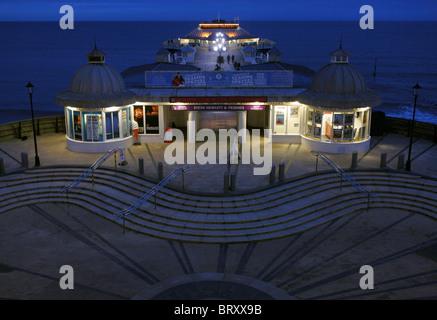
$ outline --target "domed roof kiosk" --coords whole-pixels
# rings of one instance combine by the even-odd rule
[[[301,129],[302,145],[314,151],[338,154],[350,154],[354,152],[366,152],[370,146],[370,124],[371,108],[381,104],[381,96],[375,92],[367,89],[365,81],[359,70],[349,63],[349,54],[340,47],[340,48],[331,53],[331,62],[322,68],[314,75],[310,88],[298,94],[297,99],[303,105],[303,125]]]
[[[88,63],[76,71],[72,78],[69,89],[56,94],[55,103],[65,107],[67,148],[72,151],[87,153],[103,153],[118,147],[128,147],[133,144],[132,129],[133,109],[131,105],[136,102],[136,95],[125,88],[125,83],[119,72],[105,62],[105,53],[95,48],[87,55]]]

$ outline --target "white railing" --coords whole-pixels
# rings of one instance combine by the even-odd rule
[[[169,175],[164,179],[156,185],[149,191],[146,193],[134,203],[131,206],[116,213],[113,215],[118,219],[123,218],[123,229],[124,231],[125,216],[130,214],[136,210],[145,202],[149,200],[151,197],[155,196],[155,209],[156,207],[156,194],[176,177],[181,174],[183,175],[186,171],[190,169],[190,166],[186,166],[175,170]]]
[[[69,185],[59,189],[59,192],[66,192],[68,197],[68,192],[73,189],[80,183],[86,179],[91,173],[92,176],[92,182],[94,185],[94,170],[95,170],[101,165],[113,154],[114,154],[114,158],[115,164],[116,167],[116,152],[120,152],[122,148],[117,148],[109,151],[100,158],[94,163]]]
[[[340,175],[341,178],[340,191],[342,187],[343,178],[345,178],[351,185],[355,187],[356,190],[363,194],[367,196],[368,200],[368,204],[367,202],[368,208],[369,206],[370,198],[376,198],[376,194],[373,193],[365,188],[360,184],[352,177],[349,175],[334,162],[328,158],[325,154],[321,153],[322,152],[311,151],[312,154],[317,157],[316,164],[316,172],[317,170],[317,161],[319,158],[321,159],[327,164],[331,167]]]

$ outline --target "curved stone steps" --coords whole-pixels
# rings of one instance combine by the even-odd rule
[[[339,189],[339,181],[337,177],[328,176],[323,178],[323,187],[318,186],[320,179],[316,179],[312,176],[300,182],[300,184],[295,186],[289,186],[291,183],[282,186],[285,190],[280,190],[281,186],[274,187],[270,192],[260,199],[257,192],[251,200],[238,200],[241,196],[235,196],[233,202],[225,202],[220,198],[215,198],[217,202],[199,202],[190,199],[192,195],[186,194],[186,198],[182,202],[174,199],[171,193],[164,197],[158,193],[157,200],[160,207],[185,212],[192,212],[208,214],[214,213],[221,214],[233,213],[237,211],[240,213],[251,213],[277,207],[280,211],[280,207],[299,200],[303,198],[330,191],[337,192]],[[99,192],[106,187],[117,198],[117,191],[131,199],[126,204],[126,208],[142,196],[143,192],[140,192],[139,188],[130,188],[129,183],[121,181],[108,181],[102,178],[102,180],[96,179],[96,186],[93,188],[89,182],[85,182],[72,192]],[[374,176],[365,178],[355,178],[366,187],[371,186],[377,191],[381,183],[385,189],[387,184],[393,187],[399,186],[402,187],[406,184],[403,177],[399,178],[392,175],[389,180],[385,179],[376,179]],[[34,182],[40,184],[49,183],[50,186],[59,187],[59,181],[63,181],[62,177],[58,176],[55,180],[50,176],[48,181],[41,180],[40,177],[34,177]],[[23,189],[23,182],[27,186],[31,187],[30,182],[22,179],[16,181],[15,186],[8,185],[8,189],[11,196],[16,192],[16,189]],[[409,179],[408,184],[410,190],[422,192],[424,184],[417,179]],[[348,188],[352,188],[347,182],[343,182],[343,191]]]
[[[267,212],[270,219],[274,217],[286,215],[297,210],[302,210],[313,206],[318,203],[321,205],[329,200],[336,201],[337,197],[328,196],[328,198],[322,198],[320,194],[317,202],[311,201],[302,196],[298,201],[294,201],[293,205],[296,209],[290,211],[289,206],[284,204],[281,211],[274,207],[267,208],[267,210],[259,210],[256,212],[243,212],[231,208],[227,211],[222,211],[218,213],[208,212],[210,213],[199,213],[193,212],[188,208],[184,211],[164,209],[159,205],[155,211],[153,202],[145,203],[130,216],[138,216],[138,219],[142,219],[142,215],[152,215],[160,217],[164,219],[184,220],[185,217],[189,216],[194,217],[197,223],[229,223],[237,223],[244,220],[247,223],[260,220],[266,216]],[[124,194],[121,198],[119,193],[112,195],[101,190],[85,190],[81,189],[80,192],[70,193],[68,198],[79,197],[89,199],[89,202],[104,202],[106,207],[111,209],[107,210],[109,214],[113,214],[127,207],[131,196]],[[7,199],[5,194],[0,197],[1,202],[0,209],[2,211],[8,210],[5,206],[30,197],[36,198],[43,197],[50,199],[54,198],[57,199],[62,198],[67,199],[67,194],[58,193],[56,188],[48,186],[44,187],[40,186],[38,188],[18,191],[11,191]],[[350,197],[354,195],[346,192],[339,195],[341,197]]]
[[[236,210],[241,214],[267,210],[276,207],[279,211],[283,207],[293,203],[299,202],[300,200],[316,194],[320,197],[323,192],[328,192],[328,197],[333,197],[332,193],[336,193],[338,189],[338,182],[335,178],[334,180],[326,180],[322,188],[314,189],[313,188],[310,180],[305,186],[295,187],[293,193],[284,194],[280,193],[273,194],[274,198],[263,201],[256,201],[258,200],[239,202],[234,202],[232,206],[226,206],[221,202],[215,203],[215,206],[197,206],[196,203],[191,203],[188,207],[186,203],[182,204],[172,202],[172,197],[162,198],[158,198],[158,203],[160,207],[185,212],[193,212],[197,213],[210,214],[214,213],[219,214],[235,213]],[[81,187],[69,193],[99,193],[103,195],[106,192],[113,195],[113,200],[117,200],[121,194],[125,202],[126,209],[132,203],[136,201],[143,194],[135,193],[130,189],[117,188],[121,183],[114,185],[103,181],[94,187],[88,183],[81,184]],[[32,188],[28,181],[25,185],[18,184],[8,187],[8,192],[0,196],[0,201],[5,200],[6,196],[15,197],[17,192],[24,192],[26,188]],[[38,189],[42,186],[58,187],[57,183],[52,180],[45,182],[37,179]],[[343,189],[343,193],[348,186],[346,185]],[[372,183],[376,183],[373,178]],[[351,190],[355,190],[350,187]]]
[[[310,176],[295,183],[292,182],[255,193],[249,194],[249,198],[245,195],[239,195],[216,198],[218,197],[208,197],[200,202],[197,195],[194,200],[192,195],[179,193],[177,196],[171,189],[170,192],[164,188],[157,196],[160,206],[177,210],[186,211],[186,207],[189,206],[191,211],[207,213],[215,212],[218,213],[225,213],[222,209],[235,211],[236,208],[244,207],[245,209],[239,212],[251,212],[259,210],[264,210],[270,207],[274,204],[279,205],[284,203],[283,198],[285,196],[290,197],[290,189],[294,195],[299,191],[306,191],[310,192],[306,196],[310,195],[311,186],[322,182],[326,189],[335,189],[327,184],[338,184],[338,175],[331,173],[323,173],[322,177],[314,176]],[[106,177],[95,177],[96,185],[106,185],[112,188],[123,187],[128,189],[121,190],[124,194],[128,190],[139,198],[144,194],[144,190],[140,187],[134,186],[129,182],[124,182],[124,178],[121,182],[119,178],[111,180]],[[373,187],[378,181],[373,177],[364,179],[357,176],[355,178],[366,187],[366,181],[370,181]],[[62,176],[55,178],[52,176],[45,177],[51,182],[60,181],[60,188],[65,180]],[[30,183],[30,180],[19,179],[15,184],[21,184],[24,182]],[[418,178],[400,174],[403,178],[407,178],[413,181]],[[398,177],[392,175],[388,177],[391,178],[390,182],[394,184]],[[41,183],[41,176],[33,177],[34,182]],[[75,192],[80,189],[89,182],[83,182]],[[344,181],[343,188],[350,187],[348,183]],[[208,210],[197,210],[197,208],[203,208]],[[386,183],[386,176],[384,179],[384,183]],[[401,185],[405,181],[400,181]]]
[[[162,194],[166,197],[170,195],[174,199],[179,199],[185,203],[192,205],[194,204],[187,201],[187,194],[189,197],[189,201],[195,201],[198,206],[203,202],[208,203],[217,201],[217,197],[219,196],[222,203],[233,203],[248,200],[253,200],[265,198],[270,194],[279,192],[286,193],[288,190],[297,188],[300,182],[307,184],[309,179],[322,182],[329,177],[334,180],[340,177],[335,172],[332,171],[301,177],[285,183],[279,186],[275,186],[254,192],[248,192],[244,194],[221,195],[217,195],[210,196],[191,194],[168,188],[164,188],[158,195]],[[144,193],[156,184],[137,176],[123,172],[116,171],[109,169],[97,169],[95,177],[96,184],[102,181],[112,181],[115,183],[120,183],[120,179],[125,180],[130,182],[126,186],[136,189]],[[70,180],[66,179],[62,176],[60,188],[77,178],[73,173]],[[385,177],[390,177],[391,173],[374,171],[372,175],[382,175]],[[415,176],[399,173],[395,176],[401,176],[407,179],[418,179]],[[49,178],[54,172],[55,168],[46,169]],[[362,174],[358,171],[351,174],[357,178]],[[65,168],[61,168],[56,170],[63,176]],[[43,169],[29,170],[29,173],[41,172]],[[79,168],[76,168],[77,176],[83,171]],[[87,177],[87,182],[91,182],[91,177]],[[67,181],[62,183],[62,178]],[[344,185],[348,184],[345,180]],[[141,188],[136,187],[141,185]]]
[[[233,225],[223,220],[222,229],[215,226],[211,230],[204,225],[199,226],[199,221],[184,222],[179,225],[175,225],[176,219],[169,218],[159,221],[155,218],[149,219],[142,217],[143,223],[132,221],[129,217],[125,222],[128,228],[151,235],[156,235],[157,231],[162,238],[162,233],[167,234],[167,238],[183,240],[192,239],[199,239],[200,236],[204,241],[219,238],[223,241],[244,242],[249,239],[264,239],[274,237],[281,235],[283,236],[292,234],[298,230],[302,230],[310,228],[352,212],[365,208],[366,201],[362,198],[354,199],[345,195],[345,200],[337,203],[336,205],[326,204],[326,207],[321,210],[314,211],[309,214],[304,214],[301,209],[295,209],[302,212],[300,218],[292,217],[291,212],[285,215],[292,218],[287,221],[280,221],[272,224],[271,217],[267,214],[264,218],[260,220],[257,226],[249,227],[244,219],[241,222],[241,227],[234,225],[232,229],[228,227]],[[411,197],[411,203],[407,197],[398,195],[390,199],[384,196],[379,198],[376,202],[378,207],[386,207],[392,208],[398,204],[404,209],[407,204],[417,212],[425,214],[417,210],[422,207],[418,205],[417,198]],[[92,199],[87,201],[83,199],[85,195],[76,194],[71,200],[84,202],[83,206],[90,210],[90,207],[96,208],[97,202],[95,197],[89,197]],[[109,204],[105,203],[99,205],[93,212],[104,216],[108,219],[106,207]],[[29,196],[24,202],[20,200],[20,205],[31,204],[42,200],[45,198],[33,199]],[[49,198],[46,194],[45,200],[50,199],[60,199],[65,202],[65,198],[60,197],[59,193],[54,192]],[[428,212],[433,206],[428,206],[422,209]],[[375,203],[372,203],[371,207],[375,207]],[[381,206],[381,203],[386,203],[387,205]],[[312,208],[319,207],[313,205]],[[151,230],[146,232],[146,228]],[[356,203],[351,204],[354,200]]]
[[[178,191],[168,190],[165,197],[158,198],[158,209],[154,209],[153,202],[145,204],[124,220],[126,228],[149,235],[168,239],[211,243],[259,241],[290,235],[315,227],[342,216],[367,208],[367,200],[344,181],[342,192],[338,191],[340,180],[337,175],[329,172],[321,172],[316,175],[307,175],[274,187],[241,195],[221,197],[186,194]],[[365,186],[374,188],[379,197],[370,201],[370,208],[394,208],[405,209],[437,219],[436,181],[402,173],[365,171],[353,173],[354,178]],[[38,173],[38,170],[31,170],[32,174],[20,173],[0,177],[0,212],[8,211],[21,206],[49,201],[56,202],[67,202],[66,194],[58,193],[59,183],[76,177],[75,171],[55,170],[51,168]],[[115,220],[114,213],[127,207],[143,193],[140,188],[127,188],[134,181],[142,181],[141,178],[114,171],[101,178],[94,188],[90,182],[84,182],[75,192],[68,193],[71,204],[79,205],[109,220],[122,224],[122,219]],[[282,201],[282,205],[278,205],[278,199]]]

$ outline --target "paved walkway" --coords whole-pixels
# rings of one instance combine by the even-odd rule
[[[42,166],[57,165],[78,165],[89,166],[100,158],[104,154],[88,154],[72,152],[66,149],[65,134],[49,134],[38,136],[38,148],[40,161]],[[168,165],[164,159],[165,150],[169,144],[165,143],[144,143],[137,146],[132,146],[126,150],[127,166],[116,166],[121,170],[139,174],[138,159],[144,158],[144,176],[152,181],[158,182],[158,163],[163,162],[164,177],[185,164]],[[404,154],[406,162],[408,152],[409,138],[394,134],[390,134],[383,137],[373,137],[371,143],[371,150],[365,153],[358,154],[358,164],[357,169],[375,169],[380,167],[381,154],[386,153],[387,167],[397,169],[399,154]],[[310,150],[298,144],[276,143],[272,145],[272,165],[276,165],[276,177],[278,177],[278,169],[280,162],[284,164],[286,179],[292,179],[306,173],[314,172],[316,168],[316,158],[311,154]],[[191,168],[185,175],[184,184],[185,191],[200,192],[223,193],[224,175],[228,170],[228,165],[219,163],[223,157],[217,150],[216,164],[190,164]],[[412,172],[437,178],[437,168],[434,164],[437,157],[437,144],[427,140],[415,139],[412,150]],[[28,153],[30,168],[34,165],[34,152],[33,139],[22,140],[3,141],[0,145],[0,156],[3,160],[6,172],[16,169],[21,168],[21,152]],[[236,172],[236,192],[243,192],[269,185],[269,175],[253,175],[254,167],[260,167],[264,165],[244,164],[230,166],[230,172]],[[350,168],[352,161],[352,155],[328,155],[329,158],[344,169]],[[318,170],[331,170],[324,162],[318,160]],[[112,157],[105,162],[103,166],[114,167],[114,161]],[[196,149],[203,144],[196,143]]]
[[[195,63],[192,63],[204,71],[213,71],[217,63],[217,58],[219,55],[219,53],[214,51],[209,51],[208,48],[199,47],[196,52],[195,57]],[[231,59],[229,64],[227,61],[227,55],[234,56],[234,61],[240,62],[240,66],[245,65],[242,52],[240,47],[231,47],[226,51],[221,53],[224,59],[224,63],[221,66],[223,71],[235,71],[234,66]]]

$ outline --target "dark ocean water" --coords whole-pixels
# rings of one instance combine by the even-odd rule
[[[163,41],[185,35],[198,26],[198,22],[85,22],[75,21],[75,30],[61,30],[57,22],[0,22],[0,123],[30,118],[29,97],[25,86],[29,80],[35,85],[33,98],[36,115],[46,115],[52,113],[63,114],[63,108],[54,104],[54,97],[57,92],[68,89],[71,78],[76,70],[87,62],[85,55],[93,49],[96,35],[98,48],[107,54],[106,61],[120,72],[132,66],[155,62],[155,52],[160,48]],[[416,120],[437,123],[437,22],[375,22],[375,30],[361,30],[358,22],[294,22],[286,21],[270,22],[241,21],[240,26],[255,35],[275,41],[282,54],[282,61],[307,66],[316,71],[328,63],[330,59],[328,54],[338,48],[341,37],[343,49],[351,54],[350,62],[359,68],[367,82],[368,87],[379,92],[383,97],[383,103],[378,109],[390,116],[411,118],[413,97],[411,88],[418,82],[423,88],[418,99]],[[377,58],[376,79],[372,79],[375,60]]]

